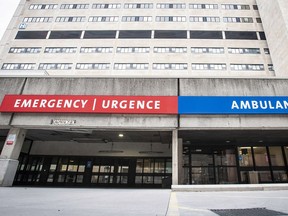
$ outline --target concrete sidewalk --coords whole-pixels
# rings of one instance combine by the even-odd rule
[[[218,214],[212,212],[211,209],[236,209],[265,208],[281,212],[288,214],[288,190],[282,190],[272,191],[210,192],[172,192],[168,189],[162,190],[158,189],[89,189],[67,188],[35,188],[13,187],[11,188],[0,188],[0,215],[3,216],[80,216],[189,216],[217,216]]]

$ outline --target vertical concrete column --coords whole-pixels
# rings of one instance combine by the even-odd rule
[[[17,160],[19,156],[22,147],[26,134],[26,130],[18,128],[11,128],[9,132],[0,156],[0,186],[12,186],[13,182],[16,172],[19,161]]]
[[[178,139],[178,130],[173,130],[172,133],[172,185],[176,185],[181,184],[183,178],[182,175],[183,174],[182,167],[182,145],[182,139]]]

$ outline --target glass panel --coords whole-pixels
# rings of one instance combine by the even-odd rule
[[[237,167],[217,167],[218,179],[218,183],[221,184],[234,183],[238,183]]]
[[[128,176],[121,176],[121,184],[127,184],[128,182]]]
[[[239,162],[240,166],[245,167],[253,166],[253,161],[251,147],[240,147],[239,149],[238,147],[239,157]]]
[[[78,166],[78,160],[74,159],[70,159],[69,161],[69,165],[67,171],[70,172],[77,172]]]
[[[143,176],[143,184],[153,184],[153,176]]]
[[[241,171],[240,173],[241,183],[243,183],[248,184],[249,182],[249,176],[247,171]]]
[[[59,175],[57,181],[58,182],[64,182],[65,179],[65,175]]]
[[[97,174],[100,170],[100,166],[98,165],[93,165],[92,173],[93,171],[94,173],[97,172]]]
[[[142,184],[142,176],[136,176],[135,179],[135,184]]]
[[[105,173],[115,172],[114,171],[114,166],[105,165],[101,165],[100,170],[100,172]]]
[[[67,158],[60,158],[58,165],[58,171],[63,172],[65,172],[67,170],[67,166],[68,160]]]
[[[100,175],[99,178],[99,183],[109,183],[110,181],[109,180],[110,176],[106,175]]]
[[[288,178],[287,177],[287,172],[283,170],[284,171],[273,171],[274,179],[275,182],[287,182]]]
[[[54,174],[49,174],[47,180],[47,182],[53,182]]]
[[[83,183],[83,175],[77,175],[76,182],[77,183]]]
[[[226,166],[236,166],[236,161],[235,156],[234,149],[226,149],[222,150],[214,152],[215,156],[215,165]]]
[[[118,169],[118,173],[128,173],[129,167],[130,166],[119,166]]]
[[[98,175],[92,175],[91,179],[91,183],[98,183]]]
[[[144,159],[144,173],[153,173],[153,169],[154,165],[153,159]]]
[[[192,166],[205,166],[212,165],[213,163],[213,155],[209,154],[192,154],[191,156],[192,162]]]
[[[196,167],[192,168],[192,184],[215,184],[214,168],[212,167]]]
[[[269,147],[269,150],[271,162],[272,166],[285,166],[284,161],[284,160],[281,147]]]
[[[170,159],[166,161],[166,173],[172,173],[172,163],[171,159]]]
[[[286,161],[288,162],[288,146],[287,146],[285,147],[284,148],[284,149],[286,157]]]
[[[270,171],[261,171],[257,172],[259,173],[259,182],[262,183],[267,183],[272,182],[271,175]]]
[[[154,184],[162,184],[162,182],[163,176],[154,176]]]
[[[165,160],[163,159],[155,159],[155,166],[154,173],[165,173]]]
[[[85,165],[79,165],[78,172],[85,172]]]
[[[66,177],[66,183],[74,183],[76,178],[76,175],[74,175],[68,174]]]
[[[136,169],[136,173],[142,173],[143,171],[143,159],[137,159]]]
[[[268,158],[266,150],[266,147],[253,147],[255,159],[256,166],[269,166]]]

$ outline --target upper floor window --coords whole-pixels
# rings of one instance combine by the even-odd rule
[[[72,69],[72,63],[40,63],[39,66],[39,68],[37,69],[42,70],[67,70]]]
[[[226,64],[222,63],[192,63],[192,70],[226,70]]]
[[[125,9],[151,9],[153,8],[153,4],[151,3],[125,3],[124,6]]]
[[[216,4],[189,4],[189,8],[192,9],[218,9],[218,5]]]
[[[223,54],[224,52],[224,48],[222,47],[191,47],[191,52],[197,54],[207,53],[212,54]]]
[[[117,70],[147,70],[149,66],[149,64],[147,63],[115,63],[114,65],[114,69]]]
[[[222,4],[222,9],[231,10],[250,10],[250,6],[248,5],[232,4]]]
[[[218,17],[210,17],[194,16],[190,16],[190,22],[220,22],[220,18]]]
[[[117,22],[119,19],[119,17],[117,16],[90,16],[89,18],[89,22]]]
[[[150,49],[150,47],[117,47],[116,52],[119,53],[149,53]]]
[[[150,22],[152,21],[152,17],[150,16],[123,16],[122,18],[122,22]]]
[[[87,9],[89,8],[89,4],[62,4],[60,8],[61,9]]]
[[[184,16],[156,16],[156,22],[186,22],[186,17]]]
[[[262,64],[231,64],[230,66],[232,71],[233,70],[240,71],[247,70],[256,71],[260,71],[264,70],[264,65]]]
[[[37,64],[34,63],[5,63],[3,64],[1,69],[4,70],[31,70],[35,69],[35,65]]]
[[[29,7],[30,10],[37,10],[52,9],[56,9],[58,5],[56,4],[31,4]]]
[[[187,47],[154,47],[154,53],[186,53],[187,51]]]
[[[77,49],[77,47],[46,47],[44,51],[44,53],[76,53]]]
[[[118,9],[122,6],[121,5],[120,3],[115,3],[111,4],[112,3],[108,4],[93,4],[92,7],[94,9]]]
[[[264,53],[266,54],[270,54],[270,52],[269,48],[264,48]]]
[[[113,47],[81,47],[80,49],[80,53],[112,53],[113,49]]]
[[[105,70],[110,69],[110,64],[108,63],[79,63],[76,65],[76,69],[83,70]]]
[[[232,54],[260,54],[260,49],[258,48],[228,48],[228,52]]]
[[[187,63],[154,63],[153,65],[153,69],[158,70],[187,70]]]
[[[41,47],[11,47],[9,51],[9,53],[40,53],[41,49]]]
[[[53,18],[54,17],[25,17],[23,20],[23,22],[27,23],[31,23],[46,22],[52,22]]]
[[[223,21],[229,23],[253,23],[253,18],[251,17],[223,17]]]
[[[74,17],[57,17],[55,21],[56,22],[84,22],[86,18],[85,16],[76,16]]]
[[[177,4],[162,3],[158,3],[157,6],[158,9],[184,9],[186,8],[186,4],[177,3]]]

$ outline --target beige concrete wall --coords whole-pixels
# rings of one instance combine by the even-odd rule
[[[279,77],[288,77],[288,57],[287,53],[288,47],[288,0],[257,0],[258,5],[266,36],[275,70],[276,76]]]

